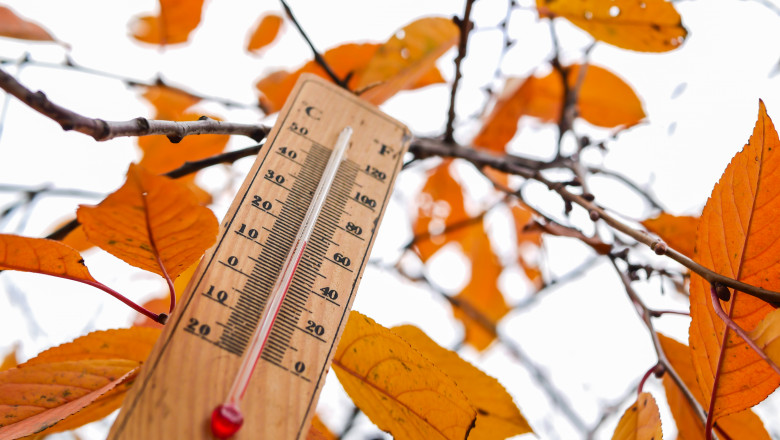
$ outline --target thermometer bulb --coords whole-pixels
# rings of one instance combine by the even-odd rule
[[[227,439],[236,433],[242,425],[244,420],[241,412],[236,405],[228,404],[221,404],[214,409],[211,418],[211,431],[218,439]]]

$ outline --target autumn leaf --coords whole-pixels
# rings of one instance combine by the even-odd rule
[[[473,425],[476,416],[467,399],[454,382],[431,362],[396,334],[357,312],[352,311],[332,363],[334,370],[342,385],[353,401],[379,428],[388,432],[398,440],[435,439],[465,439]]]
[[[504,269],[493,251],[488,237],[484,230],[482,221],[468,227],[464,231],[467,235],[459,242],[464,254],[471,261],[471,277],[468,283],[461,292],[450,300],[453,307],[453,313],[455,317],[463,322],[465,329],[464,341],[480,351],[486,349],[496,337],[496,324],[510,311],[498,286],[498,279]]]
[[[448,376],[454,380],[456,384],[463,392],[472,406],[477,412],[477,417],[475,426],[469,434],[468,440],[480,440],[503,439],[526,433],[533,432],[528,423],[514,403],[512,398],[500,383],[461,358],[455,352],[442,348],[432,340],[422,331],[414,326],[406,325],[392,328],[392,331],[405,340],[430,360]]]
[[[505,88],[481,129],[473,141],[474,145],[497,151],[504,151],[506,144],[515,136],[519,119],[523,116],[536,117],[546,122],[558,122],[563,106],[563,84],[560,74],[556,69],[544,77],[532,76],[522,81],[516,79],[508,81]],[[646,117],[641,101],[631,87],[620,78],[604,68],[593,65],[587,65],[577,97],[578,116],[594,125],[609,128],[626,128],[637,124]],[[580,73],[581,65],[568,66],[567,83],[571,90],[577,85]]]
[[[160,6],[159,15],[146,15],[135,18],[131,24],[132,36],[138,41],[161,46],[184,43],[188,40],[190,34],[200,23],[204,0],[159,0]]]
[[[169,313],[170,309],[170,293],[166,292],[159,297],[149,300],[141,306],[154,314]],[[183,272],[174,282],[174,289],[177,301],[181,298],[194,274],[200,262],[196,262]],[[147,316],[142,314],[138,314],[133,323],[134,326],[147,327],[162,329],[164,326],[158,322],[151,319]]]
[[[126,183],[118,190],[110,195],[97,206],[80,206],[77,215],[89,239],[105,250],[132,265],[174,279],[193,263],[214,243],[219,225],[212,212],[207,208],[199,205],[191,191],[176,181],[165,177],[153,175],[137,165],[131,165],[128,171]]]
[[[74,249],[58,241],[4,234],[0,234],[0,270],[14,270],[39,273],[82,282],[93,285],[97,283],[88,270],[81,255]]]
[[[138,367],[148,356],[161,331],[154,329],[134,328],[94,332],[68,343],[45,351],[29,361],[15,368],[0,373],[0,437],[4,438],[11,431],[16,432],[18,436],[27,435],[49,427],[45,433],[65,431],[104,417],[119,407]],[[53,424],[76,411],[78,412],[52,427]]]
[[[319,416],[316,413],[312,420],[310,428],[307,434],[306,440],[336,440],[338,439],[322,422]]]
[[[691,258],[694,256],[696,234],[699,218],[691,216],[676,216],[663,212],[656,217],[641,222],[649,231],[656,234],[674,249]]]
[[[252,32],[247,43],[247,51],[251,53],[257,54],[264,48],[275,40],[284,22],[283,18],[277,14],[270,13],[262,16]]]
[[[374,103],[380,102],[373,98],[374,94],[388,94],[393,88],[403,84],[401,90],[412,90],[445,81],[434,63],[422,59],[412,60],[411,53],[402,52],[410,57],[396,68],[396,76],[390,79],[381,77],[382,72],[377,69],[383,68],[380,62],[400,47],[396,37],[394,37],[384,45],[373,43],[356,44],[352,43],[346,44],[329,49],[321,55],[337,77],[344,79],[349,77],[348,86],[349,90],[358,90],[370,86],[376,86],[378,90],[360,96]],[[270,114],[280,110],[301,74],[311,73],[330,80],[324,69],[313,60],[293,72],[277,71],[267,75],[257,83],[256,87],[260,93],[260,105],[265,112]],[[414,39],[409,42],[400,42],[401,45],[406,44],[416,47],[420,39],[428,38],[428,42],[433,42],[445,27],[435,20],[437,25],[428,31],[414,26]],[[366,75],[375,82],[363,85]],[[380,54],[380,48],[384,48],[384,55]],[[379,85],[380,80],[386,82]],[[389,73],[392,69],[383,71]],[[418,47],[414,50],[423,50]]]
[[[266,113],[272,113],[281,109],[301,74],[306,73],[312,73],[324,78],[329,78],[325,70],[312,60],[294,72],[278,71],[268,75],[257,83],[256,87],[261,94],[260,99],[261,106]],[[324,59],[338,77],[343,78],[366,65],[380,45],[371,43],[361,44],[349,43],[327,50],[323,55]]]
[[[525,273],[531,284],[537,288],[541,288],[544,282],[538,263],[533,257],[529,257],[529,253],[536,253],[540,252],[542,243],[542,234],[539,230],[527,229],[528,226],[533,224],[533,215],[531,210],[525,205],[520,202],[514,202],[510,204],[511,212],[515,227],[517,240],[518,263]]]
[[[635,403],[627,409],[619,421],[616,429],[612,438],[614,440],[661,440],[663,439],[659,409],[654,399],[650,393],[643,392],[638,397]]]
[[[554,17],[563,17],[590,34],[595,39],[621,48],[643,52],[664,52],[676,49],[681,45],[687,35],[687,30],[683,27],[681,18],[671,2],[664,0],[537,0],[536,4],[541,16]]]
[[[2,362],[0,362],[0,372],[8,370],[17,366],[18,362],[16,357],[17,347],[15,344],[12,348],[4,358]]]
[[[0,6],[0,36],[33,41],[49,41],[56,42],[55,38],[45,29],[36,23],[29,21],[20,17],[10,9],[4,6]]]
[[[769,290],[780,290],[780,262],[776,257],[780,252],[779,231],[777,227],[777,214],[780,210],[780,157],[777,153],[780,146],[777,133],[763,103],[760,101],[758,120],[748,143],[740,153],[736,154],[715,186],[699,221],[695,261],[720,274]],[[752,407],[766,398],[780,383],[780,377],[718,317],[711,302],[710,285],[700,276],[693,274],[690,287],[691,317],[689,340],[698,381],[705,396],[713,395],[713,420]],[[752,331],[774,307],[754,297],[734,291],[729,301],[721,301],[722,307],[735,322],[747,331]]]
[[[449,18],[435,17],[419,19],[404,27],[379,48],[363,70],[357,73],[358,79],[354,90],[361,92],[361,97],[377,105],[382,103],[400,91],[409,88],[434,67],[436,60],[459,41],[459,28]]]
[[[426,182],[417,198],[417,216],[412,226],[412,230],[414,234],[414,248],[424,263],[442,247],[452,241],[460,241],[466,237],[465,227],[471,220],[465,209],[463,190],[459,182],[454,179],[451,173],[452,159],[446,159],[439,165],[428,172]]]
[[[171,142],[166,136],[158,135],[139,137],[138,144],[143,152],[143,156],[139,164],[149,171],[155,174],[163,174],[178,168],[187,162],[203,159],[221,153],[225,148],[229,139],[229,135],[220,135],[206,134],[187,136],[178,143]],[[188,111],[191,107],[199,102],[199,98],[179,89],[165,86],[152,86],[147,88],[142,96],[155,107],[153,118],[158,119],[176,121],[195,121],[204,115],[219,121],[218,117]],[[188,181],[196,192],[197,190],[194,181]]]
[[[694,409],[690,406],[683,393],[669,374],[665,374],[662,379],[668,403],[677,424],[679,440],[705,440],[704,425]],[[658,334],[659,340],[666,356],[674,369],[699,403],[706,410],[709,405],[709,400],[704,397],[696,380],[696,373],[691,359],[689,347],[662,334]],[[768,440],[770,436],[766,431],[760,419],[750,408],[724,417],[717,422],[716,428],[732,439]]]

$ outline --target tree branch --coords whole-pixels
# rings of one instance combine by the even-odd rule
[[[281,3],[287,15],[311,49],[314,55],[316,63],[320,65],[331,79],[334,82],[343,88],[348,90],[347,81],[338,77],[320,53],[315,47],[302,28],[290,9],[285,0],[280,0]]]
[[[440,141],[424,138],[414,140],[409,151],[422,157],[437,156],[462,158],[479,167],[488,166],[497,170],[513,174],[542,183],[550,190],[559,194],[565,201],[581,206],[591,214],[591,218],[600,219],[614,229],[649,247],[658,255],[665,255],[701,276],[710,283],[722,284],[773,304],[780,304],[780,293],[753,286],[717,273],[695,262],[690,258],[671,248],[661,240],[650,235],[646,232],[632,228],[607,212],[588,198],[570,192],[563,183],[551,181],[543,176],[539,170],[546,168],[547,163],[510,155],[501,155],[485,150],[454,145],[445,145]],[[541,164],[537,169],[536,164]]]
[[[0,68],[0,88],[17,98],[28,106],[58,123],[66,131],[72,130],[91,136],[97,141],[105,141],[118,137],[156,135],[166,135],[174,143],[181,141],[186,135],[205,134],[230,134],[247,136],[259,142],[268,134],[268,128],[260,125],[223,122],[204,117],[197,121],[183,121],[179,122],[158,120],[149,120],[145,118],[138,118],[126,121],[106,121],[101,119],[87,117],[56,104],[49,100],[42,91],[34,92],[23,85],[5,71]]]
[[[468,40],[473,24],[470,19],[472,6],[475,0],[466,0],[465,9],[463,18],[453,17],[453,19],[460,29],[460,36],[458,48],[458,53],[454,61],[455,67],[455,75],[450,95],[450,99],[447,122],[444,137],[445,142],[453,143],[454,124],[456,116],[455,109],[456,96],[459,83],[462,76],[461,69],[461,63],[466,56]]]

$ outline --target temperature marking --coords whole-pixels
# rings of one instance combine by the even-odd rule
[[[410,138],[408,130],[372,105],[315,76],[304,74],[295,86],[248,175],[221,224],[216,245],[208,251],[129,394],[108,438],[114,440],[189,438],[195,440],[214,439],[205,422],[216,407],[226,402],[231,386],[250,353],[253,337],[262,324],[262,316],[274,308],[272,291],[294,247],[303,222],[331,156],[341,129],[352,126],[351,147],[337,170],[317,220],[297,262],[296,269],[260,352],[255,355],[255,372],[240,404],[246,420],[234,440],[267,439],[304,440],[340,335],[343,331],[395,180]],[[172,408],[187,408],[187,417],[170,417]]]
[[[273,326],[278,317],[286,318],[294,322],[298,316],[290,316],[290,312],[281,309],[282,303],[286,296],[313,232],[317,220],[323,207],[347,148],[352,131],[351,127],[346,127],[339,136],[296,237],[294,246],[284,263],[284,267],[275,284],[256,330],[231,387],[225,402],[213,409],[211,426],[213,434],[221,438],[226,438],[235,434],[244,422],[239,406],[264,347],[269,337]],[[305,330],[286,323],[284,319],[277,328],[287,325],[298,329],[324,343],[328,341],[321,338],[324,333],[324,327],[310,320]],[[280,186],[284,181],[283,177],[269,170],[265,178],[275,180]],[[224,430],[225,421],[233,422],[234,430]],[[277,348],[278,354],[284,354],[283,348]],[[304,134],[306,129],[301,127],[298,131]],[[269,344],[271,353],[273,350],[273,344]],[[201,333],[204,337],[209,333]],[[295,122],[291,128],[296,127]]]

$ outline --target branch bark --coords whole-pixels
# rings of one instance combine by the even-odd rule
[[[258,142],[267,136],[269,128],[261,125],[223,122],[203,117],[197,121],[184,121],[180,122],[159,120],[151,120],[141,117],[126,121],[107,121],[97,118],[91,118],[80,114],[54,103],[41,91],[34,92],[23,85],[4,70],[0,69],[0,88],[17,98],[31,108],[56,122],[66,131],[72,130],[91,136],[97,141],[105,141],[119,137],[155,135],[166,135],[174,143],[181,141],[186,135],[207,134],[228,134],[248,136]]]

